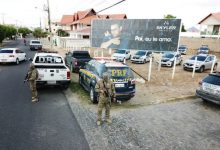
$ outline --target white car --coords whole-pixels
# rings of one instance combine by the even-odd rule
[[[71,75],[69,68],[65,65],[65,62],[62,56],[56,53],[43,52],[39,52],[37,53],[36,53],[32,62],[37,69],[39,74],[39,77],[37,81],[37,86],[54,85],[58,85],[64,88],[68,88],[71,80],[70,74]]]
[[[211,69],[214,62],[214,68],[212,69],[216,70],[218,64],[218,60],[217,59],[216,60],[214,55],[204,54],[198,54],[200,55],[196,55],[185,61],[183,65],[183,69],[186,70],[193,70],[196,58],[197,56],[197,60],[195,68],[196,71],[203,72],[208,69]]]
[[[129,50],[125,50],[119,49],[118,50],[117,49],[113,55],[112,54],[112,59],[115,60],[120,61],[124,61],[126,59],[130,59],[131,58],[131,54]]]
[[[14,63],[19,64],[21,60],[22,61],[26,61],[27,60],[26,53],[21,50],[17,48],[3,48],[5,49],[1,49],[0,52],[0,63]]]
[[[138,50],[131,58],[131,62],[134,63],[144,63],[149,62],[151,57],[153,57],[153,55],[151,51],[143,50]]]
[[[161,62],[161,66],[173,67],[175,58],[176,56],[176,65],[181,65],[182,61],[182,57],[180,53],[178,52],[165,52],[162,56]]]

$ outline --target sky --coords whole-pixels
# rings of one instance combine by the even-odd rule
[[[198,27],[198,22],[204,18],[211,13],[220,12],[220,0],[127,0],[107,10],[100,13],[101,14],[112,14],[125,13],[129,19],[160,19],[164,17],[164,15],[170,14],[182,20],[182,22],[185,26],[187,28],[194,26]],[[14,24],[18,26],[35,27],[40,27],[40,21],[42,26],[45,26],[47,16],[47,12],[43,11],[44,5],[47,6],[47,0],[0,0],[0,24],[4,23],[7,24]],[[64,14],[72,14],[75,12],[85,10],[92,8],[96,11],[101,10],[121,0],[49,0],[50,7],[51,11],[51,19],[59,22]]]

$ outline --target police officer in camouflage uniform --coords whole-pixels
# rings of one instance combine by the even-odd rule
[[[27,81],[29,82],[30,90],[31,88],[32,98],[32,102],[37,102],[38,100],[38,95],[36,87],[36,81],[38,78],[38,72],[33,63],[31,63],[30,66],[29,70],[27,74]]]
[[[105,106],[105,121],[109,124],[111,124],[110,113],[111,97],[115,102],[115,90],[113,82],[110,80],[107,73],[103,73],[103,78],[98,81],[96,85],[95,90],[98,94],[98,101],[99,99],[98,105],[97,120],[97,124],[98,126],[101,125],[102,121],[102,110]]]

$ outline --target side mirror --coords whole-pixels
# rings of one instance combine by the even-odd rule
[[[31,58],[27,59],[30,61],[33,61],[33,59]]]

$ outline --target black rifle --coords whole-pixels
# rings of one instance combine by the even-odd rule
[[[103,80],[104,89],[104,93],[107,98],[108,102],[110,105],[111,108],[111,96],[108,91],[108,90],[105,85],[104,81]]]
[[[27,72],[24,80],[24,83],[27,82],[28,78],[28,74]]]

